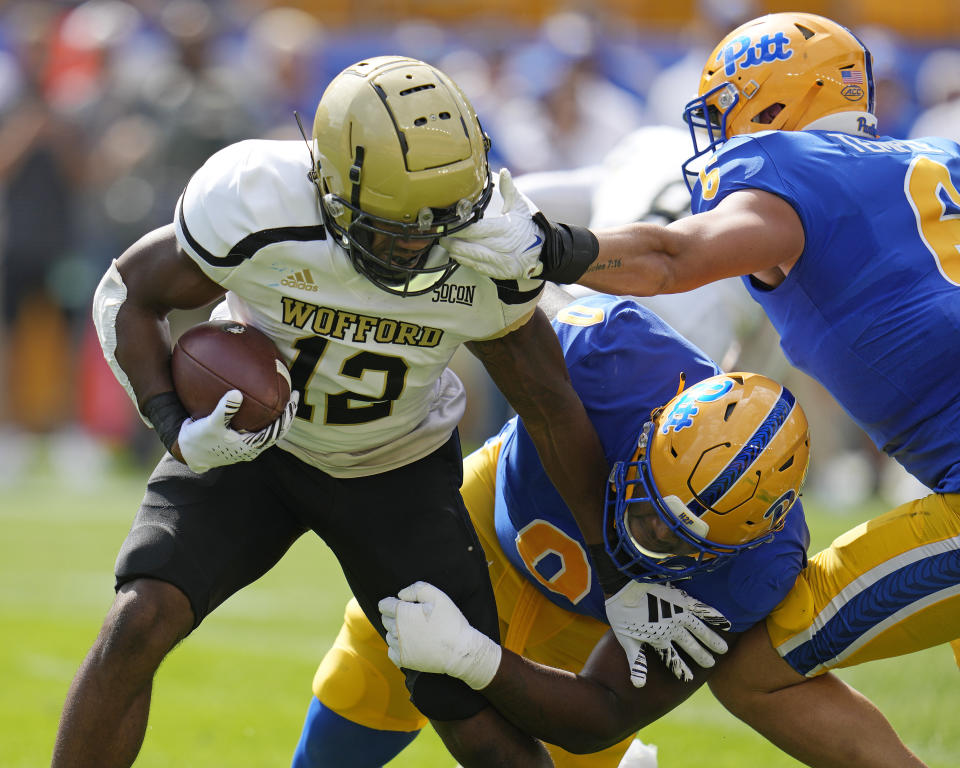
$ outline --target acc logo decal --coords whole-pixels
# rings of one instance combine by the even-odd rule
[[[667,434],[672,430],[676,432],[693,425],[693,417],[699,413],[698,403],[712,402],[720,398],[732,389],[734,382],[730,379],[725,379],[695,386],[690,389],[679,398],[664,417],[660,429],[661,434]]]
[[[779,60],[786,60],[792,57],[793,51],[788,49],[791,41],[781,30],[774,35],[764,34],[755,44],[749,37],[743,36],[735,38],[717,54],[716,61],[723,62],[725,76],[734,76],[738,68],[744,69]]]
[[[863,96],[863,89],[857,85],[851,85],[844,87],[841,91],[841,95],[849,101],[859,101]]]

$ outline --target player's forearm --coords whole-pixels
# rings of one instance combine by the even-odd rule
[[[172,225],[167,225],[145,235],[127,250],[116,262],[116,279],[112,289],[113,300],[119,307],[114,314],[100,318],[105,327],[112,321],[115,327],[116,360],[129,380],[140,406],[156,394],[174,390],[170,369],[171,341],[167,316],[172,309],[191,309],[203,306],[223,295],[224,289],[207,278],[179,249]]]
[[[492,681],[482,692],[503,715],[527,733],[574,753],[587,753],[601,750],[629,736],[637,727],[624,718],[624,709],[615,693],[596,681],[561,670],[541,665],[504,649],[499,668]]]
[[[175,392],[170,365],[171,350],[169,326],[164,317],[131,303],[126,303],[118,313],[116,327],[116,361],[126,375],[135,397],[138,409],[156,430],[159,438],[175,458],[183,462],[183,457],[175,437],[186,413]]]
[[[650,296],[674,291],[672,257],[668,250],[667,232],[664,227],[648,224],[633,224],[620,227],[596,231],[600,247],[598,257],[577,282],[582,285],[601,292],[619,295]]]
[[[165,318],[127,301],[118,314],[116,326],[117,337],[116,358],[120,366],[126,374],[135,393],[140,407],[153,396],[174,390],[170,366],[171,342],[169,326]]]
[[[543,467],[574,516],[588,544],[602,544],[603,489],[609,470],[599,438],[570,380],[557,337],[544,314],[538,310],[527,324],[495,342],[472,343],[467,346],[482,362],[501,391],[523,421],[533,441]]]

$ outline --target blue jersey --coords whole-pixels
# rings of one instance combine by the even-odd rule
[[[822,383],[879,448],[894,458],[927,487],[939,492],[960,492],[960,391],[956,379],[960,366],[960,146],[950,140],[934,138],[900,141],[888,138],[868,139],[840,133],[771,131],[726,141],[704,170],[694,190],[693,211],[713,209],[727,194],[740,189],[760,189],[776,194],[794,206],[805,231],[804,251],[783,282],[772,290],[749,277],[744,278],[751,295],[761,304],[780,335],[782,348],[790,362]]]
[[[572,381],[598,434],[609,464],[633,458],[641,428],[655,410],[676,396],[682,371],[688,385],[720,373],[715,363],[652,313],[631,300],[600,295],[579,300],[560,312],[554,322]],[[495,518],[499,543],[512,564],[552,601],[563,608],[606,621],[603,595],[592,574],[584,543],[573,517],[546,475],[531,440],[521,422],[514,418],[499,433],[502,443],[497,470]],[[809,537],[799,502],[789,511],[785,528],[769,543],[745,552],[718,569],[680,582],[686,591],[722,612],[731,622],[734,631],[742,631],[766,616],[786,595],[804,564]]]

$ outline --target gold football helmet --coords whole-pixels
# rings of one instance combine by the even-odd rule
[[[316,164],[312,177],[318,186],[325,225],[350,255],[356,269],[385,291],[405,296],[428,293],[448,279],[458,265],[439,249],[432,248],[438,239],[479,220],[491,197],[492,185],[487,159],[489,143],[466,96],[450,78],[432,66],[410,58],[390,56],[367,59],[350,66],[330,82],[319,103],[313,126],[313,148]]]
[[[731,373],[710,377],[684,391],[654,413],[639,437],[637,451],[630,461],[616,463],[612,473],[606,508],[605,534],[607,551],[624,574],[644,580],[673,581],[714,569],[745,550],[769,541],[783,526],[789,509],[798,497],[809,462],[809,437],[806,417],[790,391],[764,376],[748,373]],[[638,539],[631,519],[636,515],[650,514],[651,507],[674,535],[684,553],[653,551]]]
[[[684,115],[693,139],[695,154],[686,165],[733,136],[767,130],[835,130],[876,138],[875,95],[871,55],[857,37],[844,27],[826,18],[808,13],[791,12],[767,15],[743,24],[725,37],[709,56],[700,79],[698,97],[686,105]],[[709,145],[701,149],[698,145],[698,129],[706,132]]]

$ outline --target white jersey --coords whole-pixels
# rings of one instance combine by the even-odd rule
[[[208,277],[228,290],[226,304],[231,318],[258,327],[274,341],[302,398],[297,419],[279,446],[310,464],[338,477],[364,476],[397,468],[431,453],[447,440],[465,411],[464,386],[446,365],[462,342],[494,338],[524,323],[534,310],[543,284],[539,281],[495,281],[461,266],[443,286],[421,296],[399,297],[380,289],[354,269],[347,252],[329,236],[323,225],[315,188],[308,178],[311,158],[303,141],[248,140],[216,152],[192,177],[176,207],[175,223],[178,242]],[[496,192],[488,209],[494,216],[503,204]],[[430,261],[445,255],[437,245]]]

